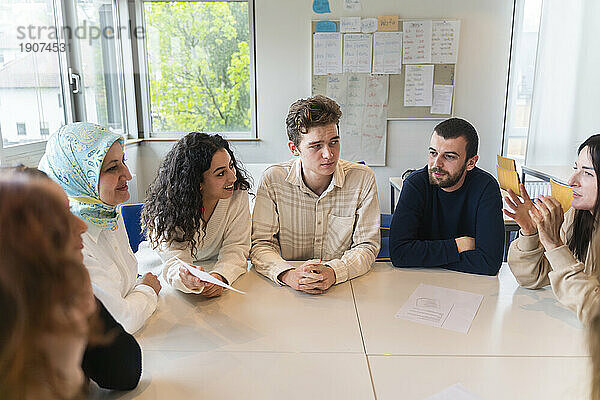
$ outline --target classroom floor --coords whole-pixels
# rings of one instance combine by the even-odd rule
[[[558,303],[549,288],[535,291],[519,288],[506,264],[502,268],[498,277],[475,276],[438,269],[396,269],[387,263],[377,263],[368,274],[332,288],[324,295],[312,296],[277,286],[252,270],[236,281],[234,286],[248,294],[225,292],[221,298],[204,299],[163,286],[157,311],[136,335],[143,349],[144,372],[138,389],[127,393],[111,393],[95,390],[91,398],[114,399],[398,399],[424,399],[458,383],[482,399],[587,399],[589,358],[585,347],[585,332],[573,313]],[[481,294],[484,298],[467,335],[396,318],[396,313],[421,282]]]

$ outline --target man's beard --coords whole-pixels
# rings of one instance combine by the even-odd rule
[[[446,188],[451,187],[457,184],[461,178],[466,169],[467,163],[465,162],[461,169],[455,174],[451,175],[446,171],[438,167],[428,168],[429,183],[432,185],[438,186],[441,188]],[[433,175],[436,172],[445,174],[445,176],[438,178]]]

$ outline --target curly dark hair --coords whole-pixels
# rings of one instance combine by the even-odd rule
[[[202,220],[203,206],[203,198],[200,185],[203,181],[203,173],[209,169],[214,155],[218,150],[225,149],[229,154],[236,172],[236,181],[234,185],[234,190],[250,190],[250,179],[243,167],[237,160],[227,141],[219,135],[211,135],[200,132],[191,132],[178,141],[166,156],[159,169],[157,176],[146,192],[146,198],[141,216],[142,228],[146,230],[148,239],[154,248],[158,247],[161,242],[189,242],[192,256],[195,256],[198,243],[194,236],[201,229],[205,235],[206,223]]]
[[[301,134],[306,134],[311,127],[328,125],[334,122],[337,126],[342,115],[339,105],[334,100],[322,95],[318,95],[305,99],[298,100],[291,105],[286,120],[286,129],[289,140],[293,141],[296,146],[299,146],[301,139]]]

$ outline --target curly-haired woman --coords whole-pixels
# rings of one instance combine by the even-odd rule
[[[150,245],[156,249],[163,262],[163,277],[172,286],[185,293],[199,293],[207,297],[219,296],[222,292],[221,286],[201,281],[180,264],[179,259],[202,270],[201,262],[216,259],[209,273],[224,282],[230,284],[247,270],[247,259],[250,247],[250,233],[251,229],[248,194],[249,184],[247,174],[236,160],[227,141],[220,136],[196,132],[192,132],[183,137],[168,153],[159,169],[157,177],[148,190],[142,214],[142,222],[148,233]],[[148,247],[148,243],[142,243],[140,248]]]

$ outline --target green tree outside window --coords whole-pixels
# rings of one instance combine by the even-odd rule
[[[147,35],[152,128],[153,132],[184,132],[195,130],[214,132],[249,132],[251,127],[249,33],[248,2],[161,2],[145,4],[145,12]]]

